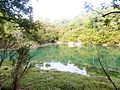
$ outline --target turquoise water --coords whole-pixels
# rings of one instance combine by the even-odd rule
[[[81,47],[75,47],[71,48],[67,46],[69,45],[53,45],[49,46],[41,48],[31,50],[32,60],[43,61],[51,61],[60,62],[66,64],[69,62],[70,63],[72,63],[80,67],[84,65],[86,66],[90,66],[99,68],[101,67],[98,60],[98,52],[99,50],[99,55],[102,63],[106,70],[111,70],[119,72],[120,70],[120,48],[118,47],[108,47],[96,46],[98,47],[94,46],[90,47],[85,46]]]

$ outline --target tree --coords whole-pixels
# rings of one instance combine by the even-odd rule
[[[25,72],[28,68],[29,62],[30,62],[29,53],[29,46],[23,42],[21,42],[20,38],[18,37],[21,33],[22,37],[22,39],[23,41],[27,38],[24,37],[27,37],[29,39],[36,40],[37,38],[35,37],[37,37],[33,31],[34,28],[36,30],[34,25],[35,25],[32,20],[32,8],[29,3],[29,0],[1,0],[0,3],[0,41],[3,43],[0,43],[0,69],[2,65],[2,64],[5,59],[9,57],[9,61],[10,60],[14,63],[12,64],[13,68],[13,81],[12,88],[13,90],[17,90],[19,86],[19,82],[21,78]],[[3,78],[4,80],[0,80],[1,81],[4,81],[1,83],[0,86],[0,90],[2,87],[3,82],[4,82],[5,78]],[[14,34],[17,31],[18,36]],[[1,76],[2,74],[0,73],[0,77]],[[18,55],[18,57],[15,56]],[[4,77],[4,75],[2,76]],[[28,18],[25,18],[26,17]]]
[[[1,0],[0,3],[0,14],[1,12],[0,19],[2,19],[7,21],[20,23],[22,22],[17,22],[22,18],[23,18],[24,15],[27,15],[28,18],[32,18],[32,8],[29,3],[29,0]]]

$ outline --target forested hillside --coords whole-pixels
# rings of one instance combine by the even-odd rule
[[[118,44],[120,43],[120,17],[119,13],[113,13],[106,15],[105,14],[106,14],[112,11],[116,11],[120,10],[115,8],[108,6],[110,7],[104,8],[99,10],[99,12],[95,11],[94,10],[89,12],[85,15],[81,16],[77,16],[76,18],[70,20],[66,20],[60,21],[56,23],[57,22],[51,22],[47,20],[39,20],[36,22],[38,26],[40,29],[37,31],[39,32],[38,35],[39,35],[41,39],[41,43],[54,42],[58,41],[69,42],[82,42],[84,44],[107,44],[111,45]],[[104,14],[105,16],[103,16]]]

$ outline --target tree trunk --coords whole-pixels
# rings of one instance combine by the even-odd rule
[[[17,74],[13,80],[13,90],[17,90],[18,88],[18,77]]]
[[[19,76],[20,68],[20,64],[19,61],[15,68],[15,71],[13,73],[13,84],[12,87],[13,85],[12,89],[14,90],[17,90],[19,85]]]

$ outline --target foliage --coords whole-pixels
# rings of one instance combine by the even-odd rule
[[[111,14],[107,15],[104,17],[102,16],[109,12],[113,10],[113,11],[118,9],[115,8],[114,10],[112,7],[108,7],[99,10],[99,13],[95,11],[88,12],[87,14],[83,16],[79,16],[72,20],[67,21],[67,23],[62,23],[62,25],[58,24],[49,22],[50,21],[42,20],[36,21],[36,23],[38,30],[38,35],[40,39],[41,40],[39,40],[41,44],[58,41],[68,42],[72,41],[74,42],[78,42],[78,41],[83,43],[84,44],[91,44],[89,43],[96,44],[105,44],[112,45],[119,44],[120,42],[120,30],[119,32],[120,26],[120,15],[116,13],[117,14]]]
[[[71,42],[69,41],[77,42],[81,42],[84,44],[106,44],[110,45],[119,44],[120,42],[120,30],[119,32],[120,27],[119,22],[120,24],[120,17],[119,13],[113,13],[117,11],[119,12],[119,9],[116,5],[116,7],[112,5],[113,6],[107,6],[103,4],[101,6],[98,10],[99,11],[94,10],[92,5],[86,3],[86,8],[89,8],[90,10],[91,11],[82,16],[79,16],[71,20],[65,20],[57,22],[56,21],[52,22],[48,21],[50,20],[45,20],[41,19],[36,21],[35,24],[37,31],[34,32],[33,36],[38,40],[39,44],[52,43],[57,42],[55,41]],[[112,3],[115,5],[117,2],[116,0]],[[31,35],[33,33],[32,31]]]
[[[86,15],[87,16],[77,17],[77,18],[72,20],[68,25],[66,29],[67,29],[62,37],[60,37],[60,40],[65,41],[80,41],[84,44],[90,44],[88,43],[99,44],[105,44],[103,43],[110,45],[119,44],[120,42],[120,30],[119,32],[120,27],[119,22],[120,24],[120,15],[118,14],[106,16],[106,18],[102,17],[101,15],[94,13],[96,12],[91,12]],[[108,12],[109,10],[110,9],[101,10],[101,12]]]
[[[29,3],[29,0],[1,0],[0,3],[0,43],[0,76],[3,78],[0,78],[0,89],[1,89],[4,83],[5,80],[6,82],[6,77],[1,70],[2,65],[3,61],[7,60],[11,60],[13,62],[12,66],[13,65],[12,69],[13,71],[12,75],[11,75],[13,79],[12,88],[13,90],[17,90],[19,86],[19,83],[20,79],[26,71],[29,68],[27,67],[29,62],[28,60],[30,59],[28,54],[29,52],[28,46],[25,45],[27,45],[26,40],[27,40],[30,38],[26,35],[32,36],[34,38],[33,36],[35,36],[33,32],[32,34],[30,33],[34,31],[32,30],[31,32],[31,29],[35,28],[34,24],[32,20],[32,8]],[[17,50],[17,52],[13,51],[16,50]],[[33,40],[32,38],[31,40]],[[17,56],[18,54],[18,58]],[[28,18],[25,18],[26,17]]]
[[[59,39],[61,35],[60,35],[62,32],[62,28],[64,28],[59,26],[59,25],[49,22],[51,21],[43,20],[39,20],[35,22],[37,29],[37,34],[39,42],[39,44],[52,43],[54,43],[59,40]]]

